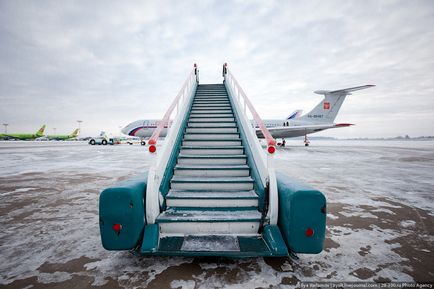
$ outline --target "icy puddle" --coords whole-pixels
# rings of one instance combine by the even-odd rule
[[[89,146],[84,143],[64,142],[0,142],[0,258],[0,288],[244,288],[290,288],[303,281],[434,281],[434,142],[314,141],[311,147],[305,148],[300,141],[287,141],[288,147],[277,152],[274,161],[277,170],[286,173],[323,191],[328,200],[327,238],[324,251],[317,255],[300,255],[298,260],[264,258],[230,259],[219,258],[139,257],[126,252],[110,252],[103,249],[100,243],[98,221],[98,197],[101,190],[114,183],[146,170],[155,159],[141,146]],[[191,240],[185,244],[185,250],[201,244]]]

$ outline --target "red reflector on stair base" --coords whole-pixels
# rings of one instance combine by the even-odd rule
[[[112,228],[115,232],[120,232],[122,228],[122,225],[117,223],[113,225]]]
[[[273,146],[268,146],[268,150],[267,148],[268,153],[273,154],[275,152],[276,148]]]
[[[154,153],[156,150],[156,146],[152,145],[150,145],[149,148],[149,152]]]
[[[314,234],[314,230],[310,228],[308,228],[305,233],[307,237],[312,237]]]

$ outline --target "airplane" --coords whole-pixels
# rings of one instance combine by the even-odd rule
[[[152,137],[151,136],[154,130],[157,126],[159,124],[160,120],[138,120],[129,124],[122,129],[121,132],[126,135],[131,136],[139,137],[141,140],[141,144],[144,145],[146,144],[144,138]],[[161,137],[165,137],[167,134],[168,128],[167,124],[162,130],[160,134]],[[172,121],[169,121],[169,126],[171,125]]]
[[[48,140],[65,140],[77,137],[79,133],[79,129],[75,129],[70,135],[48,135],[46,136]]]
[[[36,133],[32,134],[28,133],[20,134],[14,133],[10,134],[8,133],[0,134],[0,139],[5,140],[13,139],[20,140],[33,140],[35,139],[43,136],[46,125],[44,124]]]
[[[353,87],[331,91],[327,90],[323,90],[313,91],[317,94],[324,95],[324,97],[308,114],[302,115],[302,110],[296,110],[285,119],[281,120],[264,120],[263,122],[274,138],[281,138],[284,145],[284,139],[293,137],[304,136],[305,147],[309,145],[308,134],[319,132],[327,129],[347,127],[353,125],[348,123],[333,123],[344,100],[347,95],[351,95],[351,92],[373,87],[376,85],[364,85],[362,86]],[[143,138],[150,137],[160,120],[137,120],[127,125],[121,130],[124,134]],[[258,125],[254,124],[252,120],[252,124],[256,129],[256,133],[259,138],[263,137]],[[167,125],[159,135],[163,138],[167,133]]]
[[[347,95],[351,95],[351,92],[373,87],[376,85],[365,85],[361,86],[353,87],[331,91],[327,90],[323,90],[313,91],[317,94],[324,95],[324,97],[311,111],[304,115],[299,117],[295,117],[290,121],[263,121],[274,138],[288,138],[301,136],[305,137],[304,142],[306,147],[310,143],[306,135],[308,134],[319,132],[327,129],[347,127],[354,125],[349,123],[333,123]],[[259,138],[264,138],[261,132],[258,128],[255,132]]]

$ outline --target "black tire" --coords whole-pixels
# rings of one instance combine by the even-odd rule
[[[91,145],[95,145],[95,143],[96,143],[94,139],[91,139],[89,143]]]
[[[147,144],[146,143],[145,141],[141,141],[141,145],[143,146]]]
[[[306,148],[308,146],[310,145],[307,143],[305,143]]]
[[[107,145],[107,140],[102,140],[102,145]]]

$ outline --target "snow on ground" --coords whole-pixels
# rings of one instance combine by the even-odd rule
[[[161,257],[155,258],[134,256],[128,252],[112,252],[104,250],[100,244],[98,222],[98,198],[100,191],[114,183],[146,170],[156,159],[142,147],[134,145],[104,146],[92,146],[78,142],[0,142],[0,210],[1,214],[0,249],[0,287],[7,288],[278,288],[294,287],[301,281],[434,281],[434,193],[434,142],[352,141],[313,141],[312,147],[303,147],[301,141],[290,140],[284,149],[278,150],[273,161],[277,171],[283,172],[322,191],[328,199],[327,237],[324,251],[317,255],[300,255],[298,260],[283,258],[250,258],[246,259]]]

